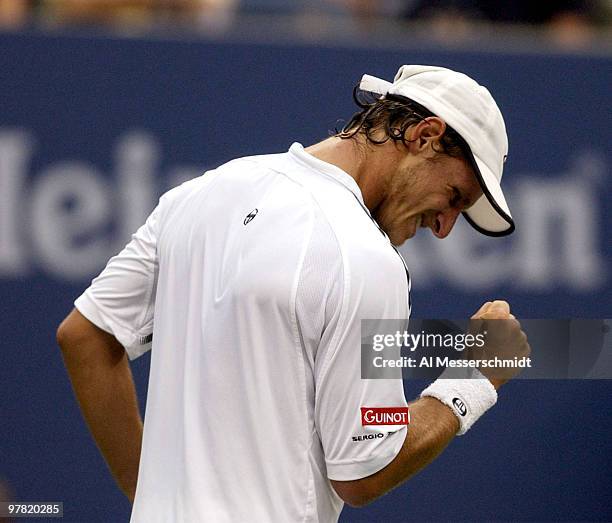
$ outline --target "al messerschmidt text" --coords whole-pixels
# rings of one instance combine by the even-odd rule
[[[378,368],[387,367],[399,368],[452,367],[497,368],[531,368],[531,358],[526,356],[520,357],[514,357],[510,359],[504,359],[496,357],[489,359],[452,359],[447,356],[443,357],[423,356],[417,366],[417,358],[405,356],[395,359],[387,359],[382,356],[378,356],[373,359],[373,365]]]

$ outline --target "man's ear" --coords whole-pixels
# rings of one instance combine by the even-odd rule
[[[415,149],[415,152],[422,152],[431,148],[432,144],[440,141],[446,130],[446,124],[440,117],[432,116],[422,120],[411,128],[410,137],[410,142]]]

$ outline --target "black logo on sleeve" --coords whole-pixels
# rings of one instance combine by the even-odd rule
[[[251,221],[253,220],[258,213],[258,209],[256,208],[252,210],[252,211],[248,213],[243,222],[245,226]]]
[[[460,399],[456,397],[457,398],[453,398],[452,402],[457,411],[461,416],[465,416],[467,413],[467,408],[464,402]]]
[[[140,336],[138,340],[139,345],[145,345],[151,342],[152,342],[153,337],[153,333],[151,333],[149,334],[144,336]]]
[[[373,440],[381,438],[384,438],[386,435],[382,433],[368,433],[370,434],[365,434],[356,436],[352,436],[352,440],[353,442],[364,441]],[[387,435],[391,434],[391,432],[390,431]]]

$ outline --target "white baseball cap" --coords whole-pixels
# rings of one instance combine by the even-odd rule
[[[442,119],[459,134],[469,147],[472,158],[468,158],[472,165],[484,194],[464,214],[469,223],[478,231],[489,236],[504,236],[513,232],[515,228],[511,214],[500,185],[504,165],[508,152],[508,141],[503,117],[496,103],[488,90],[466,75],[443,67],[419,65],[403,65],[398,71],[392,83],[369,75],[364,75],[359,86],[361,90],[385,96],[390,95],[408,98],[418,103]]]

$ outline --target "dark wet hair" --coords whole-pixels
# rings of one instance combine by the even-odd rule
[[[390,140],[408,145],[409,140],[406,135],[410,127],[429,117],[436,116],[422,105],[408,98],[395,95],[388,95],[381,99],[361,89],[356,85],[353,91],[353,98],[360,110],[351,117],[341,130],[335,129],[335,136],[345,139],[350,139],[359,134],[363,134],[368,142],[377,145],[383,144]],[[469,161],[472,156],[468,145],[458,133],[447,124],[446,130],[439,143],[439,148],[435,148],[434,151],[454,157],[464,157]],[[385,132],[382,138],[377,138],[381,131]]]

